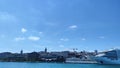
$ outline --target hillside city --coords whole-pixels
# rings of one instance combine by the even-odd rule
[[[37,52],[25,53],[24,53],[22,49],[20,52],[21,53],[17,53],[5,52],[0,53],[0,61],[3,62],[66,62],[64,61],[68,58],[76,57],[77,58],[83,59],[85,61],[92,61],[89,57],[97,55],[98,51],[97,53],[97,50],[96,50],[93,52],[82,51],[78,52],[74,50],[75,51],[68,51],[54,52],[48,52],[46,47],[44,51]]]

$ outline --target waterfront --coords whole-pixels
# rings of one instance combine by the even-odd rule
[[[106,65],[92,64],[73,64],[59,63],[33,63],[19,62],[0,62],[0,68],[120,68],[120,65]]]

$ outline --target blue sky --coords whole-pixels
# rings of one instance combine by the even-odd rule
[[[71,50],[74,48],[78,48],[78,51],[82,50],[86,50],[89,51],[97,49],[98,50],[103,50],[111,48],[120,48],[120,1],[118,0],[0,0],[0,52],[10,51],[11,52],[19,52],[22,48],[24,52],[39,51],[44,50],[45,47],[47,47],[49,51],[54,51]]]

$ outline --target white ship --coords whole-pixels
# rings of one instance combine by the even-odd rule
[[[96,63],[96,61],[94,61],[89,58],[85,59],[86,58],[79,59],[81,58],[72,57],[71,58],[67,58],[66,61],[66,63],[77,63],[84,64],[82,63],[86,64],[91,63],[89,64]]]
[[[105,51],[97,55],[92,59],[96,60],[99,64],[120,64],[120,49],[114,49],[106,51]]]

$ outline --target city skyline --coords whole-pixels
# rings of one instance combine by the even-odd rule
[[[20,1],[14,0],[0,0],[0,52],[7,52],[5,51],[14,52],[18,52],[22,49],[24,52],[41,51],[45,49],[43,48],[47,48],[49,52],[50,51],[57,51],[72,50],[72,49],[77,47],[78,51],[85,50],[90,51],[99,50],[103,50],[113,48],[120,48],[120,20],[120,1],[118,0],[34,0],[18,0]]]

